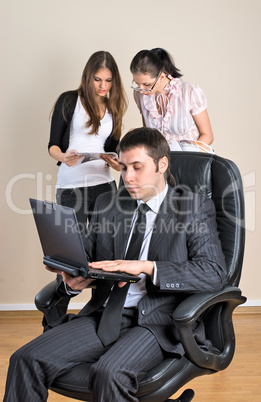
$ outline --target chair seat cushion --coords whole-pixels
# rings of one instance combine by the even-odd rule
[[[195,377],[205,374],[211,374],[212,371],[199,368],[193,364],[183,356],[182,358],[168,358],[147,373],[139,383],[139,388],[137,395],[139,398],[150,393],[156,392],[163,387],[166,387],[166,395],[169,391],[168,388],[173,389],[173,376],[177,384],[176,389],[178,390],[181,386]],[[55,379],[50,389],[65,396],[84,401],[91,401],[91,395],[88,389],[88,380],[90,364],[85,363],[81,363],[71,369],[63,372],[60,376]]]

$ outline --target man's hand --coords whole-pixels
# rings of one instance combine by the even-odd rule
[[[72,277],[72,276],[62,271],[50,268],[51,267],[46,266],[46,269],[51,272],[61,275],[63,279],[63,283],[64,281],[72,290],[76,290],[80,291],[88,287],[94,280],[95,279],[88,278],[86,279],[80,276],[76,277]]]
[[[132,260],[115,260],[113,261],[107,260],[105,261],[101,261],[89,263],[89,265],[93,268],[101,269],[107,272],[112,272],[116,271],[125,272],[137,276],[142,273],[152,276],[154,269],[154,265],[152,261]],[[119,282],[119,287],[125,286],[125,282]]]

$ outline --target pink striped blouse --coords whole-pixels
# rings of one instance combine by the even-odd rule
[[[140,111],[143,116],[146,126],[152,128],[156,128],[165,136],[168,141],[185,139],[192,140],[197,140],[199,136],[199,132],[192,116],[200,113],[207,108],[207,100],[202,90],[197,85],[181,81],[179,78],[172,78],[165,88],[168,95],[156,93],[150,96],[134,91],[134,98]],[[161,115],[157,109],[157,103],[161,110]]]

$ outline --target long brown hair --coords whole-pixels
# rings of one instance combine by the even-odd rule
[[[108,68],[112,74],[112,86],[109,92],[109,96],[106,100],[106,105],[113,118],[113,129],[111,135],[116,139],[121,139],[122,119],[127,107],[127,98],[122,83],[119,71],[116,63],[112,55],[106,51],[97,51],[89,59],[83,71],[81,83],[78,89],[78,92],[84,102],[85,107],[90,119],[87,123],[87,127],[91,127],[91,134],[97,133],[100,125],[100,114],[98,105],[95,99],[95,95],[93,83],[94,76],[99,69],[104,68]]]

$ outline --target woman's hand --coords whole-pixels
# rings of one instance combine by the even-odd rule
[[[120,171],[120,166],[118,161],[118,157],[116,157],[114,158],[109,156],[105,154],[101,154],[101,158],[111,167],[117,171]]]
[[[77,155],[77,151],[76,150],[72,150],[62,154],[62,159],[61,161],[67,165],[69,167],[73,166],[74,165],[78,162],[78,160],[82,158],[82,156],[81,155]]]
[[[79,152],[76,150],[71,150],[65,153],[64,154],[58,146],[51,146],[49,150],[50,155],[56,160],[59,162],[65,163],[66,165],[70,167],[76,164],[76,163],[80,158],[84,158],[81,156],[76,154]]]

